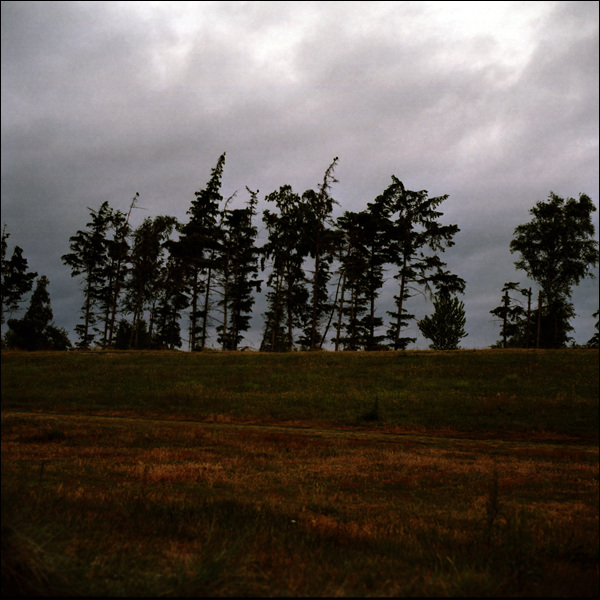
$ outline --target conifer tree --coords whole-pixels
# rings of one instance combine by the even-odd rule
[[[376,316],[376,302],[379,291],[383,284],[383,266],[388,255],[382,223],[370,205],[368,210],[357,213],[347,211],[338,220],[338,228],[343,236],[343,248],[340,264],[341,277],[336,302],[338,318],[335,337],[333,341],[336,350],[341,344],[345,349],[352,350],[362,349],[373,350],[378,348],[383,339],[382,335],[375,334],[377,330],[383,323],[381,317]]]
[[[1,301],[0,324],[4,324],[5,320],[5,314],[18,310],[20,304],[27,293],[31,291],[37,273],[28,271],[28,263],[27,259],[23,257],[23,250],[18,246],[14,247],[12,255],[10,259],[6,259],[8,247],[8,239],[10,236],[4,224],[1,240]]]
[[[106,200],[97,211],[90,209],[91,219],[84,230],[80,230],[70,238],[70,253],[64,255],[60,258],[66,265],[71,267],[71,277],[81,276],[84,293],[84,303],[81,310],[83,322],[78,324],[75,329],[79,337],[78,348],[88,348],[94,342],[96,335],[93,327],[99,319],[98,302],[106,288],[106,280],[108,256],[107,232],[112,224],[113,212]]]
[[[37,281],[27,311],[22,319],[8,319],[9,330],[6,335],[7,347],[25,350],[65,350],[72,346],[65,331],[56,327],[52,324],[53,314],[48,289],[49,281],[46,276],[40,276]]]
[[[114,231],[114,238],[107,242],[108,246],[109,268],[107,303],[108,313],[105,328],[105,341],[104,346],[112,346],[116,318],[120,308],[120,299],[127,273],[127,264],[130,248],[128,240],[131,233],[130,218],[140,194],[136,192],[131,202],[129,210],[126,216],[120,211],[116,211],[113,215],[112,227]]]
[[[231,210],[226,208],[223,214],[221,230],[221,247],[217,265],[219,270],[221,285],[221,299],[218,304],[222,309],[222,323],[217,328],[219,335],[218,340],[224,350],[236,350],[243,337],[242,333],[248,330],[254,301],[253,292],[259,289],[261,281],[257,279],[259,250],[256,245],[257,229],[252,222],[256,214],[257,193],[247,189],[251,196],[245,208]]]
[[[308,254],[308,246],[306,240],[302,235],[305,214],[301,199],[289,185],[285,185],[265,197],[266,202],[275,204],[277,212],[265,208],[263,218],[269,238],[262,249],[261,266],[264,271],[267,260],[271,263],[272,268],[267,278],[267,311],[265,315],[264,333],[261,345],[261,351],[291,351],[294,346],[294,331],[306,322],[308,314],[308,291],[306,287],[306,278],[303,268],[304,260]]]
[[[188,271],[191,310],[190,315],[190,349],[195,351],[204,349],[207,341],[211,296],[213,289],[213,275],[219,236],[218,225],[219,209],[223,199],[221,195],[221,183],[226,154],[224,152],[219,158],[204,189],[195,192],[195,199],[187,212],[190,221],[182,226],[179,242],[174,250],[178,257],[182,258]]]
[[[321,348],[324,342],[324,336],[320,330],[323,317],[330,311],[329,296],[327,287],[330,277],[330,266],[334,258],[336,245],[339,238],[335,229],[332,217],[333,206],[338,203],[330,196],[331,185],[337,182],[333,175],[338,159],[336,156],[325,172],[323,179],[316,192],[311,189],[306,191],[302,197],[302,204],[304,209],[303,232],[306,238],[310,255],[314,260],[312,272],[311,291],[311,310],[310,321],[305,329],[302,344],[312,350],[317,350]]]
[[[153,342],[157,348],[167,348],[172,349],[181,347],[182,343],[180,322],[183,310],[189,306],[189,289],[185,266],[180,258],[170,253],[160,271],[155,312],[156,331]],[[166,246],[170,247],[167,242]]]
[[[510,347],[523,347],[528,348],[533,338],[532,329],[533,323],[531,319],[531,289],[520,288],[520,284],[516,282],[506,282],[502,289],[503,294],[501,305],[491,310],[490,313],[501,320],[501,335],[502,339],[496,345],[505,348]],[[527,310],[520,300],[511,296],[511,292],[518,292],[528,299]]]
[[[423,336],[431,341],[430,347],[435,350],[452,350],[457,349],[461,339],[468,335],[464,329],[466,323],[464,303],[444,290],[438,294],[434,302],[434,313],[419,320],[417,324]]]
[[[417,338],[401,336],[402,331],[415,316],[406,310],[406,302],[417,293],[434,293],[434,291],[452,293],[463,292],[465,283],[463,279],[445,270],[446,263],[442,261],[438,254],[454,244],[453,238],[460,229],[455,225],[440,225],[439,220],[443,214],[435,209],[449,196],[429,198],[427,191],[423,190],[418,192],[406,190],[401,181],[392,175],[392,183],[375,202],[380,206],[382,213],[390,220],[389,231],[391,262],[396,270],[395,278],[398,282],[399,292],[394,298],[396,304],[395,310],[388,313],[392,318],[387,336],[393,349],[403,349]]]
[[[140,341],[140,325],[146,310],[150,311],[149,340],[152,336],[155,305],[159,291],[161,269],[163,265],[165,250],[165,245],[175,226],[176,218],[167,216],[158,216],[153,219],[149,217],[134,231],[133,235],[131,257],[131,265],[127,285],[125,300],[126,311],[133,315],[130,347],[137,348],[143,347]]]

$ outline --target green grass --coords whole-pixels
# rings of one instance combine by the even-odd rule
[[[598,597],[598,351],[565,350],[537,352],[501,351],[264,354],[252,353],[2,353],[2,588],[4,594],[80,596],[422,596]]]
[[[596,435],[599,424],[597,406],[598,378],[598,351],[583,350],[543,351],[486,351],[375,353],[302,353],[280,354],[207,352],[202,354],[149,352],[31,353],[2,353],[2,409],[130,413],[199,419],[224,418],[263,421],[307,421],[354,425],[377,406],[377,419],[371,421],[380,425],[470,431],[550,432],[571,435]]]

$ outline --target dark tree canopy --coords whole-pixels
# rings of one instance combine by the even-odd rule
[[[501,305],[491,310],[490,313],[499,319],[501,323],[501,339],[495,346],[506,348],[511,347],[522,347],[529,348],[535,337],[532,329],[531,312],[531,288],[522,288],[518,282],[506,282],[502,289],[503,294]],[[523,297],[527,298],[527,309],[524,305]]]
[[[69,240],[71,251],[61,259],[81,281],[84,298],[81,323],[76,326],[80,347],[122,345],[140,348],[179,348],[185,341],[193,352],[216,342],[223,350],[237,350],[250,326],[263,275],[267,287],[261,351],[320,350],[327,341],[337,350],[401,350],[417,340],[409,326],[414,323],[417,298],[434,298],[435,312],[415,324],[436,348],[454,348],[465,334],[464,304],[454,296],[465,293],[466,281],[449,270],[442,254],[454,245],[459,226],[444,223],[440,207],[449,196],[429,197],[427,190],[409,191],[397,177],[361,211],[333,214],[337,201],[331,196],[337,157],[328,166],[319,185],[298,194],[287,184],[263,198],[268,205],[262,213],[262,229],[255,225],[259,194],[246,187],[251,200],[234,208],[237,191],[225,200],[221,192],[226,154],[221,153],[204,188],[196,191],[184,224],[169,216],[148,217],[135,229],[128,222],[138,197],[137,193],[127,214],[111,208],[107,201],[91,213],[91,220]],[[516,227],[509,251],[519,254],[515,265],[539,285],[539,292],[515,282],[504,284],[500,305],[489,312],[501,322],[501,347],[559,347],[568,344],[574,310],[570,292],[598,263],[598,244],[590,215],[597,209],[586,194],[565,200],[551,192],[549,199],[531,208],[532,221]],[[11,285],[5,256],[7,234],[2,236],[3,310],[19,300],[27,288],[26,265],[17,247],[12,269],[19,284]],[[396,289],[388,319],[377,301],[391,283]],[[117,342],[112,341],[118,315],[129,315],[130,322],[120,319]],[[188,340],[183,334],[183,321],[188,320]]]
[[[464,329],[466,322],[464,303],[455,297],[451,297],[448,292],[442,291],[434,301],[434,313],[430,316],[426,316],[417,323],[420,330],[424,337],[431,340],[430,347],[435,350],[452,350],[457,349],[461,339],[468,335]]]
[[[414,317],[406,308],[406,302],[417,293],[431,293],[432,289],[454,293],[463,293],[466,283],[463,279],[445,270],[446,263],[441,260],[439,253],[454,245],[454,237],[460,231],[457,225],[442,225],[439,220],[444,214],[437,209],[447,196],[429,198],[427,190],[415,191],[407,190],[401,181],[392,175],[392,182],[374,202],[379,208],[380,213],[388,219],[387,236],[389,243],[391,262],[396,270],[395,278],[398,282],[399,291],[395,298],[396,310],[388,313],[393,318],[387,333],[392,349],[403,349],[417,338],[402,337],[402,331]]]
[[[294,346],[294,331],[305,323],[308,317],[309,305],[309,293],[306,286],[307,280],[303,267],[303,263],[309,252],[307,240],[302,236],[305,218],[304,206],[300,197],[288,184],[265,196],[266,202],[273,204],[276,210],[268,208],[263,211],[263,220],[268,238],[262,249],[261,264],[263,271],[268,262],[272,267],[267,278],[267,310],[265,314],[264,330],[261,351],[291,351]]]
[[[208,333],[210,300],[214,283],[213,279],[216,256],[219,248],[219,212],[222,201],[221,189],[226,153],[223,153],[219,158],[204,189],[195,192],[195,197],[188,211],[189,221],[182,226],[180,239],[173,249],[177,256],[181,258],[188,272],[188,280],[191,306],[189,331],[190,335],[190,346],[192,350],[202,350],[206,345]]]
[[[565,344],[568,338],[564,329],[564,323],[568,316],[572,288],[585,278],[594,276],[592,268],[598,264],[598,243],[594,238],[595,230],[591,216],[596,209],[590,198],[582,193],[578,200],[571,198],[566,200],[551,192],[547,201],[540,201],[530,211],[533,220],[517,227],[510,245],[510,252],[519,254],[519,259],[514,263],[517,268],[525,271],[529,277],[539,285],[542,295],[542,301],[547,319],[545,338],[549,347],[559,347]]]
[[[45,275],[38,278],[27,311],[22,319],[8,319],[9,330],[6,335],[6,343],[8,347],[31,351],[36,350],[65,350],[70,348],[71,344],[65,331],[56,327],[52,324],[53,312],[51,306],[50,298],[47,288],[49,281]]]
[[[34,280],[37,276],[37,272],[28,272],[28,260],[23,257],[23,251],[19,246],[15,246],[11,258],[7,260],[8,239],[10,235],[6,230],[6,224],[3,229],[1,241],[1,302],[0,323],[4,325],[5,319],[5,314],[12,312],[18,309],[25,295],[32,290]]]

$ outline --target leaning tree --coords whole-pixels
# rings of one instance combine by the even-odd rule
[[[396,271],[395,278],[398,282],[398,293],[395,297],[395,310],[388,313],[392,318],[387,334],[391,347],[396,350],[403,349],[417,338],[402,337],[402,330],[415,317],[406,310],[406,302],[417,293],[447,292],[451,294],[463,292],[466,284],[463,279],[445,269],[446,263],[441,260],[439,253],[454,245],[453,237],[460,231],[457,225],[442,225],[439,220],[444,214],[436,209],[448,196],[429,198],[427,190],[417,191],[408,191],[398,178],[392,175],[392,182],[375,201],[381,213],[389,218],[388,235],[391,262]]]

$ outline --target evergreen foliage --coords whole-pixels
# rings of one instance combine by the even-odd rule
[[[532,321],[531,302],[531,288],[526,289],[524,288],[519,289],[520,284],[517,282],[506,282],[502,289],[503,294],[501,305],[491,310],[490,313],[501,320],[501,333],[502,339],[494,345],[501,348],[513,347],[522,347],[529,348],[531,344],[535,343],[535,321]],[[526,310],[521,300],[511,296],[511,292],[518,292],[528,300]]]
[[[462,293],[466,285],[465,280],[443,269],[446,265],[437,254],[454,245],[453,237],[460,231],[457,225],[441,225],[439,221],[443,214],[435,209],[449,196],[429,198],[427,190],[415,191],[406,190],[401,181],[392,175],[392,182],[384,192],[375,200],[379,213],[386,218],[391,261],[396,270],[394,278],[398,281],[399,291],[394,298],[396,304],[395,310],[388,313],[392,318],[387,334],[391,346],[394,350],[405,349],[408,344],[415,342],[416,338],[402,336],[402,331],[415,316],[407,311],[406,302],[417,293],[432,293],[432,288],[439,292]]]
[[[106,295],[111,286],[108,282],[110,278],[107,267],[109,262],[107,234],[111,226],[113,218],[113,212],[106,200],[97,211],[90,209],[91,219],[84,230],[80,230],[70,238],[70,253],[64,255],[60,258],[66,265],[71,267],[71,277],[80,277],[84,290],[84,303],[81,310],[83,321],[74,328],[79,338],[78,348],[89,348],[93,343],[99,330],[95,327],[101,315],[107,316],[106,308],[110,301]]]
[[[128,221],[139,195],[135,195],[127,216],[104,203],[93,211],[88,226],[70,239],[72,251],[61,258],[81,280],[84,296],[81,323],[76,326],[80,347],[179,348],[186,340],[193,351],[206,349],[211,334],[222,349],[237,350],[250,327],[253,307],[264,276],[267,291],[260,351],[282,352],[300,349],[320,350],[327,341],[337,350],[404,349],[417,338],[405,334],[413,319],[414,296],[435,297],[435,313],[417,322],[418,329],[432,341],[432,347],[454,348],[464,335],[464,304],[452,296],[464,293],[466,282],[448,269],[440,254],[453,245],[459,226],[442,224],[440,206],[449,196],[429,197],[426,190],[410,191],[393,175],[391,184],[361,212],[346,211],[335,220],[332,213],[336,203],[331,194],[337,157],[328,167],[319,186],[297,195],[288,184],[265,196],[267,207],[261,214],[267,241],[259,248],[259,231],[253,220],[257,217],[258,193],[246,188],[251,197],[244,207],[231,207],[237,192],[225,200],[221,192],[225,152],[219,158],[204,189],[196,192],[185,224],[167,216],[148,218],[134,231]],[[599,260],[590,214],[596,209],[586,195],[566,201],[551,193],[549,201],[532,208],[533,222],[517,227],[509,249],[521,255],[515,266],[524,270],[540,287],[537,307],[532,307],[532,290],[510,281],[504,285],[501,304],[489,312],[501,321],[501,338],[497,347],[559,347],[568,344],[574,308],[570,300],[571,290]],[[379,297],[390,274],[397,281],[397,291],[387,324],[377,310]],[[112,341],[117,314],[130,315],[131,322],[120,320],[118,340]],[[189,319],[189,340],[183,339],[181,325],[187,308]],[[11,305],[3,271],[3,309]],[[3,233],[3,269],[5,264],[6,237]],[[16,285],[16,298],[23,294]]]
[[[37,350],[66,350],[72,346],[64,329],[58,328],[52,323],[53,315],[49,294],[47,288],[50,282],[46,276],[42,276],[37,279],[36,286],[31,297],[28,309],[22,319],[9,319],[7,323],[9,328],[6,337],[6,344],[8,348],[32,351]]]
[[[7,260],[8,240],[10,236],[6,229],[6,225],[4,225],[1,240],[1,301],[0,324],[4,324],[5,320],[5,314],[18,310],[26,294],[31,291],[37,273],[28,271],[28,263],[27,259],[23,257],[23,250],[19,246],[15,246],[11,258]]]
[[[213,284],[212,280],[215,256],[218,249],[218,226],[220,205],[223,199],[220,191],[225,160],[225,152],[219,158],[204,189],[195,192],[195,198],[188,212],[189,220],[182,228],[177,250],[188,270],[191,306],[189,331],[190,337],[190,349],[194,351],[204,349],[207,341],[209,321],[209,311]]]
[[[466,322],[464,303],[455,297],[451,297],[447,291],[442,291],[434,301],[434,312],[431,316],[427,316],[420,320],[417,324],[423,336],[431,341],[430,348],[436,350],[453,350],[458,349],[460,340],[468,335],[464,329]]]
[[[224,350],[236,350],[243,337],[242,333],[248,330],[254,299],[253,292],[259,290],[261,281],[257,277],[259,270],[259,251],[256,245],[257,229],[253,224],[253,219],[256,214],[257,194],[247,188],[251,197],[244,209],[226,209],[223,214],[221,237],[222,242],[218,259],[217,266],[220,277],[222,293],[221,299],[218,303],[222,310],[222,322],[217,328],[219,335],[218,340]]]
[[[268,195],[264,200],[275,205],[277,213],[267,208],[263,213],[263,220],[269,237],[262,248],[261,267],[264,271],[267,260],[272,266],[266,282],[269,290],[266,296],[267,303],[261,351],[291,351],[294,347],[294,331],[305,323],[308,316],[309,307],[308,303],[309,297],[303,263],[309,252],[307,240],[303,235],[305,210],[300,196],[294,192],[291,186],[286,185]]]

